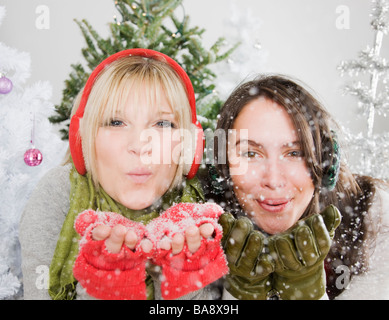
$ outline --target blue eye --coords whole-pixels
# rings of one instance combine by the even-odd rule
[[[109,124],[110,126],[114,127],[118,127],[123,125],[124,124],[123,122],[119,120],[114,119],[110,121]]]
[[[156,126],[162,128],[176,128],[176,126],[173,122],[166,120],[161,120],[156,123]]]

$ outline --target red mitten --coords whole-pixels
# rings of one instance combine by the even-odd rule
[[[99,225],[104,224],[112,228],[116,225],[120,224],[136,232],[138,239],[142,239],[145,233],[145,228],[143,224],[132,221],[116,213],[110,212],[96,212],[92,210],[88,210],[79,214],[76,219],[74,227],[77,232],[82,237],[79,244],[79,253],[75,262],[73,270],[74,277],[78,280],[87,293],[92,296],[99,299],[113,300],[146,299],[146,287],[145,283],[146,273],[145,267],[146,259],[145,255],[140,247],[140,240],[133,251],[124,244],[119,253],[110,253],[105,246],[105,240],[97,241],[92,239],[92,230]]]
[[[222,229],[218,222],[219,216],[223,213],[223,209],[218,205],[210,203],[203,204],[189,203],[180,203],[168,209],[159,217],[150,222],[146,228],[146,235],[154,244],[155,251],[153,262],[162,267],[162,273],[163,277],[161,285],[161,294],[164,299],[174,299],[199,289],[215,281],[224,275],[228,273],[227,261],[220,243],[222,236]],[[198,227],[205,223],[211,223],[215,230],[213,239],[206,239],[202,238],[201,246],[196,252],[192,254],[185,245],[183,250],[179,254],[173,255],[171,251],[162,250],[158,246],[159,241],[166,236],[172,238],[177,233],[184,233],[187,228],[193,224]]]

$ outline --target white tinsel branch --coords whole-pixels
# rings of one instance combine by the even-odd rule
[[[376,74],[379,76],[389,77],[389,63],[386,59],[375,54],[373,48],[368,47],[359,53],[359,60],[342,61],[338,68],[342,77],[346,72],[351,76],[357,76],[361,73],[362,74],[368,73],[369,74]]]
[[[343,134],[342,144],[344,145],[343,152],[345,153],[348,165],[353,172],[358,174],[371,176],[378,179],[389,180],[389,133],[375,134],[370,138],[366,137],[362,132],[355,134],[351,133],[348,129],[342,128]]]
[[[371,89],[359,81],[351,85],[346,86],[344,89],[344,93],[354,96],[358,99],[358,106],[363,112],[362,116],[367,116],[370,106],[373,106],[375,111],[380,115],[386,116],[389,112],[389,94],[388,96],[389,91],[386,90],[387,88],[380,93],[374,98],[371,92]]]
[[[374,30],[380,31],[384,33],[385,34],[387,34],[389,30],[388,19],[389,5],[389,1],[387,0],[373,0],[373,7],[371,15],[372,17],[371,25]]]

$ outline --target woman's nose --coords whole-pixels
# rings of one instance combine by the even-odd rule
[[[132,154],[139,156],[141,155],[150,153],[152,151],[151,140],[150,136],[146,134],[147,129],[135,129],[130,132],[128,136],[127,147],[127,151]]]
[[[263,186],[273,190],[279,189],[284,187],[286,183],[286,177],[283,166],[282,161],[278,159],[267,159],[265,164],[264,165],[262,179],[261,183]]]

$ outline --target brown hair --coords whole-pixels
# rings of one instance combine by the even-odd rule
[[[242,84],[236,88],[227,100],[220,112],[217,128],[226,132],[233,127],[234,121],[244,106],[256,99],[262,97],[272,100],[284,108],[288,112],[295,127],[301,144],[304,157],[315,187],[315,194],[302,217],[314,214],[328,205],[332,204],[338,207],[343,216],[342,222],[336,232],[332,248],[327,259],[328,289],[330,297],[334,297],[342,291],[335,287],[335,270],[337,266],[342,264],[348,266],[352,274],[363,272],[367,267],[367,245],[365,240],[367,236],[366,216],[375,192],[373,180],[368,177],[354,177],[345,164],[341,161],[338,181],[334,190],[330,191],[322,185],[322,181],[332,161],[334,143],[330,125],[337,127],[329,114],[315,97],[294,80],[278,75],[266,75]],[[228,209],[235,211],[235,214],[241,214],[242,210],[234,195],[228,167],[228,160],[224,163],[218,163],[219,145],[215,142],[215,164],[219,174],[224,178],[231,195],[231,199],[226,199]]]

